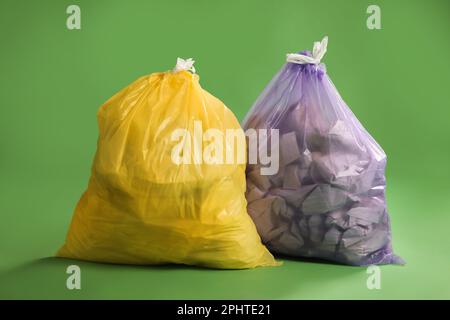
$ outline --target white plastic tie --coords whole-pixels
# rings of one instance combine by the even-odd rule
[[[195,73],[195,68],[193,65],[195,62],[192,58],[184,59],[178,57],[177,60],[177,62],[175,68],[174,67],[173,72],[176,72],[184,70],[186,71],[190,71],[193,73]]]
[[[314,64],[316,65],[320,63],[322,58],[323,58],[327,50],[328,38],[326,35],[322,40],[321,42],[314,42],[313,52],[312,53],[312,57],[309,56],[296,53],[289,53],[288,52],[286,61],[291,63],[302,64]]]

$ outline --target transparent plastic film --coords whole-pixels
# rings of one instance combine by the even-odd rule
[[[263,241],[272,252],[294,256],[320,258],[352,265],[403,263],[402,259],[393,254],[391,242],[391,228],[385,200],[385,176],[386,156],[383,150],[365,129],[342,99],[326,73],[325,65],[319,62],[326,50],[326,42],[322,41],[315,54],[305,51],[288,55],[288,61],[275,76],[261,94],[244,120],[244,129],[275,129],[279,131],[279,150],[280,163],[278,173],[271,175],[261,175],[260,164],[250,164],[247,169],[247,190],[248,210],[256,224]]]
[[[98,111],[99,135],[97,150],[88,187],[76,207],[65,244],[58,252],[57,256],[94,261],[130,264],[158,264],[173,263],[230,269],[237,269],[279,265],[262,243],[254,224],[246,210],[245,185],[245,158],[241,161],[208,161],[204,156],[203,148],[208,140],[207,131],[223,137],[228,129],[243,135],[243,131],[234,115],[221,101],[202,89],[191,59],[178,59],[176,67],[171,71],[151,74],[138,79],[109,99]],[[237,148],[223,138],[222,145],[224,150]],[[243,148],[245,154],[245,137]]]

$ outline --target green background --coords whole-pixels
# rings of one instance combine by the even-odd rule
[[[274,1],[99,1],[48,1],[0,0],[0,104],[0,298],[146,298],[155,299],[178,298],[204,298],[337,299],[450,298],[450,62],[450,1],[355,1]],[[394,248],[407,262],[406,266],[381,266],[381,290],[367,290],[367,269],[308,261],[286,260],[282,267],[237,271],[212,270],[181,266],[146,267],[107,265],[50,258],[64,240],[74,207],[87,184],[97,137],[96,110],[106,99],[141,75],[171,69],[178,57],[193,57],[204,88],[222,100],[242,119],[260,92],[284,62],[285,53],[312,48],[313,41],[319,40],[325,35],[329,36],[328,52],[324,59],[330,76],[348,105],[388,154],[387,194],[392,223]],[[66,266],[78,263],[82,273],[82,290],[66,290]],[[66,29],[66,7],[77,3],[81,8],[82,30]],[[381,6],[382,30],[369,30],[366,26],[368,4]]]

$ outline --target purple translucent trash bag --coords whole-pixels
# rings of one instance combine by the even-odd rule
[[[387,264],[404,264],[403,260],[392,251],[390,221],[386,206],[385,193],[385,177],[386,155],[380,146],[364,128],[340,96],[327,74],[324,65],[319,63],[326,50],[327,37],[321,42],[315,43],[313,54],[307,51],[288,55],[288,61],[263,91],[244,120],[244,129],[279,129],[279,171],[272,175],[261,175],[261,164],[249,164],[247,168],[247,190],[248,210],[254,221],[263,241],[272,252],[299,257],[314,257],[352,265]]]

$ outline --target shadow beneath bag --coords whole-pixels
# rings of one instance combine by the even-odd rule
[[[59,258],[43,258],[23,264],[0,274],[0,299],[6,299],[306,299],[315,298],[319,287],[325,299],[330,285],[340,282],[344,284],[350,279],[365,281],[366,269],[362,268],[340,265],[316,259],[296,259],[283,257],[284,265],[277,267],[265,267],[241,270],[221,270],[181,265],[169,265],[145,266],[106,264]],[[67,272],[67,268],[72,265],[80,267],[80,279],[81,289],[68,290],[66,282],[72,274]]]
[[[325,265],[344,266],[348,268],[354,267],[359,268],[358,266],[344,265],[341,263],[336,262],[319,258],[300,257],[296,257],[288,256],[280,254],[274,254],[276,259],[279,260],[295,262],[304,263],[324,264]]]

